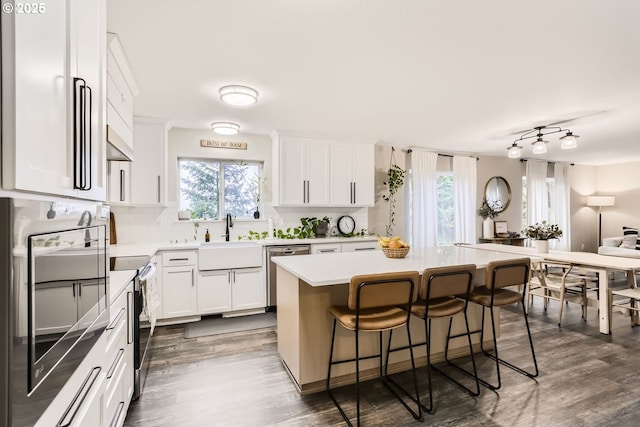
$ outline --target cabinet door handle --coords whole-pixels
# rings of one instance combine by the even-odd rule
[[[127,309],[123,307],[124,308],[121,308],[116,316],[112,322],[107,326],[106,330],[113,330],[116,326],[119,323],[120,319],[126,311]],[[127,300],[127,304],[128,306],[128,302]]]
[[[106,379],[110,379],[112,377],[124,354],[124,348],[123,350],[122,348],[118,350],[118,354],[107,373]]]
[[[122,202],[126,201],[125,200],[125,195],[124,197],[125,189],[125,170],[121,169],[120,172],[120,195],[119,200]]]
[[[191,275],[192,287],[195,286],[194,269],[191,269]]]
[[[233,281],[235,284],[236,278],[236,272],[234,269],[233,274]]]
[[[355,204],[356,202],[356,184],[354,181],[352,184],[352,203]]]
[[[73,81],[73,130],[74,152],[74,188],[86,191],[90,190],[92,186],[92,110],[92,91],[83,78],[75,77]]]
[[[132,318],[133,296],[133,292],[128,291],[127,294],[127,344],[133,344],[133,323]]]
[[[94,367],[84,381],[70,404],[65,411],[62,417],[57,423],[57,427],[66,427],[72,424],[80,408],[80,407],[91,390],[97,379],[102,368],[100,367]]]
[[[122,401],[120,402],[119,402],[111,422],[110,421],[109,427],[116,427],[119,425],[119,421],[124,407],[124,402]]]
[[[161,203],[161,177],[162,176],[158,175],[157,182],[157,202],[160,203]]]
[[[228,283],[231,283],[231,271],[228,271]]]

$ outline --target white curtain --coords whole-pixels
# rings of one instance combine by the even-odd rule
[[[418,248],[436,246],[437,202],[437,174],[436,169],[438,154],[418,149],[413,149],[411,155],[412,183],[411,181],[412,191],[411,216],[412,220],[411,229],[411,245]]]
[[[551,220],[557,224],[563,232],[563,236],[558,241],[556,245],[556,249],[563,250],[571,250],[570,245],[571,240],[570,235],[570,176],[569,178],[570,168],[569,164],[556,162],[554,166],[555,195],[554,206],[554,213],[555,217]]]
[[[475,157],[463,156],[453,156],[454,208],[455,236],[455,242],[468,243],[476,243],[476,205],[477,183],[477,161]]]
[[[527,204],[527,216],[528,224],[524,224],[524,227],[545,221],[549,221],[548,215],[549,207],[548,193],[546,180],[547,176],[547,162],[534,160],[527,160],[526,165]]]

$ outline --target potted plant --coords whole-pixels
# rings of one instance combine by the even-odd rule
[[[495,227],[493,219],[498,216],[498,212],[495,211],[489,204],[485,196],[482,201],[481,207],[477,211],[478,215],[483,218],[483,238],[489,239],[495,237]]]
[[[557,224],[548,224],[546,220],[541,223],[537,223],[529,226],[523,230],[525,236],[536,241],[536,246],[539,252],[547,253],[549,248],[548,244],[548,240],[552,239],[556,239],[562,236],[563,232]]]
[[[383,184],[388,187],[389,195],[382,195],[383,200],[389,203],[389,223],[386,227],[386,235],[390,237],[393,235],[393,229],[395,225],[395,216],[396,200],[395,196],[397,192],[403,185],[406,171],[396,164],[394,156],[395,148],[391,146],[391,155],[390,166],[387,172],[387,179]]]

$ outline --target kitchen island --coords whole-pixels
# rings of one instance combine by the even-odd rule
[[[355,275],[405,271],[417,271],[421,273],[426,268],[467,264],[474,264],[481,271],[492,261],[520,258],[518,255],[489,251],[478,251],[452,246],[418,250],[414,249],[403,259],[387,259],[381,251],[374,251],[274,258],[277,270],[278,314],[277,318],[278,350],[284,364],[301,395],[324,390],[329,357],[332,319],[328,312],[330,305],[346,305],[349,279]],[[432,362],[442,361],[448,321],[436,318],[433,322],[432,349]],[[353,333],[338,327],[336,334],[336,345],[334,357],[342,359],[354,354]],[[355,382],[354,364],[341,364],[332,369],[332,383],[336,386]],[[410,369],[409,351],[394,353],[390,356],[389,373]],[[361,354],[372,354],[377,352],[377,334],[363,333],[360,337]],[[377,359],[361,361],[361,379],[366,380],[378,376]],[[414,317],[411,321],[412,342],[417,343],[425,341],[423,322]],[[451,341],[449,350],[451,358],[468,354],[466,338]],[[481,307],[469,304],[469,319],[471,331],[479,329],[481,320]],[[414,350],[417,366],[424,366],[426,362],[424,345]],[[459,316],[454,319],[453,333],[463,332],[464,327],[463,317]],[[394,334],[394,347],[406,344],[406,333]],[[485,333],[485,345],[490,347],[492,338],[490,334]],[[475,283],[483,280],[483,274],[476,274]],[[489,319],[485,319],[486,332],[491,330]],[[473,334],[474,343],[478,343],[479,334]]]

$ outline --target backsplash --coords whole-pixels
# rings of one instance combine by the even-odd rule
[[[149,206],[130,206],[112,205],[111,209],[115,217],[118,244],[131,244],[145,242],[183,242],[197,240],[204,243],[204,236],[207,228],[211,236],[211,241],[223,241],[225,232],[225,220],[178,221],[178,210],[176,206],[161,207]],[[343,215],[350,215],[354,218],[356,225],[355,231],[359,232],[362,228],[367,229],[368,221],[368,208],[316,208],[294,207],[278,207],[264,206],[260,208],[262,214],[260,219],[236,219],[230,231],[230,240],[238,240],[238,236],[248,236],[250,230],[258,232],[267,231],[269,215],[273,218],[274,227],[282,229],[300,226],[300,217],[316,217],[321,218],[326,216],[331,218],[331,225],[335,225],[338,218]],[[195,227],[194,222],[199,223],[199,227]]]

